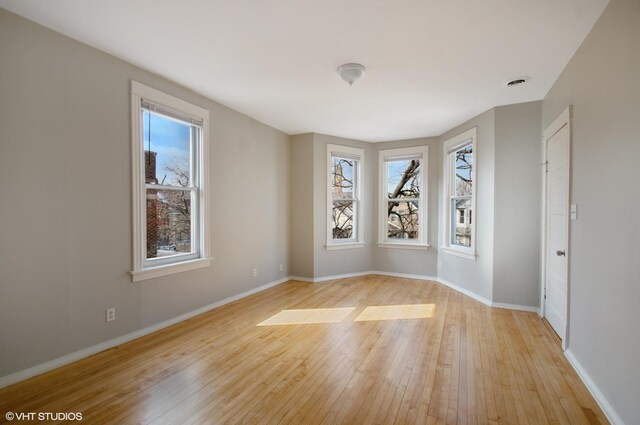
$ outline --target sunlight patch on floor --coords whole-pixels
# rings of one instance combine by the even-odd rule
[[[367,321],[390,320],[415,319],[432,318],[435,307],[435,304],[415,304],[413,305],[400,305],[378,306],[372,306],[365,308],[355,320],[356,321]]]
[[[347,308],[332,308],[310,309],[301,309],[283,310],[266,320],[256,326],[288,325],[303,324],[332,323],[338,323],[345,319],[356,307],[349,307]]]

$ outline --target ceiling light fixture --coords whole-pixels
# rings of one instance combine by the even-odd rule
[[[364,75],[365,71],[365,67],[363,65],[356,63],[347,63],[337,68],[337,71],[342,79],[351,86],[352,86],[354,82]]]

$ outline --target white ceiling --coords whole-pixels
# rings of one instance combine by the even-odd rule
[[[0,0],[0,6],[62,33],[170,79],[289,134],[316,132],[370,141],[379,141],[438,135],[493,106],[542,99],[603,10],[608,0],[189,0]],[[351,88],[340,80],[334,69],[346,62],[361,62],[367,69],[366,75]],[[533,79],[523,87],[505,88],[504,82],[525,74]]]

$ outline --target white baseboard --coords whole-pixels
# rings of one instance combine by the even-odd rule
[[[500,308],[514,310],[530,312],[533,312],[539,315],[540,311],[538,307],[533,306],[529,306],[514,304],[496,302],[492,302],[491,306],[496,308]]]
[[[63,356],[29,368],[11,374],[0,378],[0,388],[2,388],[71,363],[149,334],[222,306],[248,296],[265,290],[290,280],[289,276],[276,281],[268,283],[258,287],[224,299],[181,315],[101,343]]]
[[[370,271],[365,271],[363,272],[359,272],[343,274],[338,275],[328,276],[319,277],[314,279],[314,282],[321,282],[339,279],[340,279],[363,276],[374,274]]]
[[[569,348],[564,353],[566,357],[593,397],[598,404],[609,421],[613,425],[625,425],[621,418],[617,414],[604,395],[571,351]]]
[[[404,278],[410,279],[434,281],[438,282],[438,278],[435,276],[421,275],[417,274],[401,273],[382,271],[372,271],[369,273],[379,275]]]
[[[314,279],[312,278],[297,276],[290,276],[289,279],[292,280],[304,282],[314,283]]]
[[[446,280],[438,277],[438,282],[448,287],[464,294],[488,306],[492,307],[492,301],[480,295],[461,287]]]
[[[290,279],[299,281],[306,282],[314,283],[347,278],[363,276],[367,275],[376,274],[376,272],[370,271],[365,271],[363,272],[358,272],[345,274],[325,276],[310,278],[309,277],[291,276]]]
[[[368,270],[370,271],[357,272],[345,274],[323,276],[314,278],[294,276],[291,276],[290,279],[306,282],[313,282],[313,283],[355,277],[371,275],[379,275],[396,277],[412,279],[438,281],[438,278],[434,276],[419,275],[415,274],[399,273],[382,271]]]

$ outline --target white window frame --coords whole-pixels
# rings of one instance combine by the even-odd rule
[[[429,194],[428,187],[429,183],[428,178],[428,168],[429,164],[428,153],[428,146],[424,146],[379,150],[379,165],[378,170],[379,178],[378,191],[379,205],[378,222],[379,220],[378,239],[377,246],[383,248],[413,249],[422,250],[427,250],[430,246],[428,243],[428,208],[429,204],[428,199]],[[389,239],[387,236],[387,208],[388,202],[387,183],[388,179],[386,162],[390,160],[407,158],[420,156],[422,163],[420,169],[419,178],[421,191],[419,200],[419,237],[414,241]]]
[[[364,247],[364,223],[363,216],[364,206],[362,198],[363,188],[362,190],[365,161],[364,149],[338,145],[327,144],[327,169],[326,174],[327,178],[326,191],[327,189],[326,228],[326,249],[330,250],[360,248]],[[359,166],[355,167],[353,198],[354,202],[354,217],[353,215],[354,238],[341,240],[333,238],[333,229],[332,208],[334,200],[332,194],[332,160],[334,156],[338,157],[343,156],[346,158],[356,158]]]
[[[207,192],[209,177],[208,139],[209,135],[209,110],[197,106],[132,80],[131,86],[132,148],[133,236],[133,269],[130,273],[134,282],[199,268],[210,266],[210,243],[209,206]],[[160,259],[148,260],[146,248],[146,188],[145,176],[142,109],[143,101],[157,106],[180,116],[184,116],[186,120],[192,119],[201,123],[199,140],[192,154],[192,167],[196,169],[192,190],[197,195],[193,213],[197,221],[196,248],[194,253],[172,256]]]
[[[444,217],[443,244],[441,248],[445,253],[476,261],[477,256],[476,251],[476,244],[477,236],[476,225],[478,216],[476,207],[477,177],[477,128],[475,127],[445,141],[443,145],[443,213]],[[471,209],[472,213],[471,220],[471,246],[467,247],[451,244],[451,231],[452,227],[451,216],[451,199],[453,196],[453,177],[451,173],[453,172],[453,153],[469,144],[472,146],[473,154]]]

